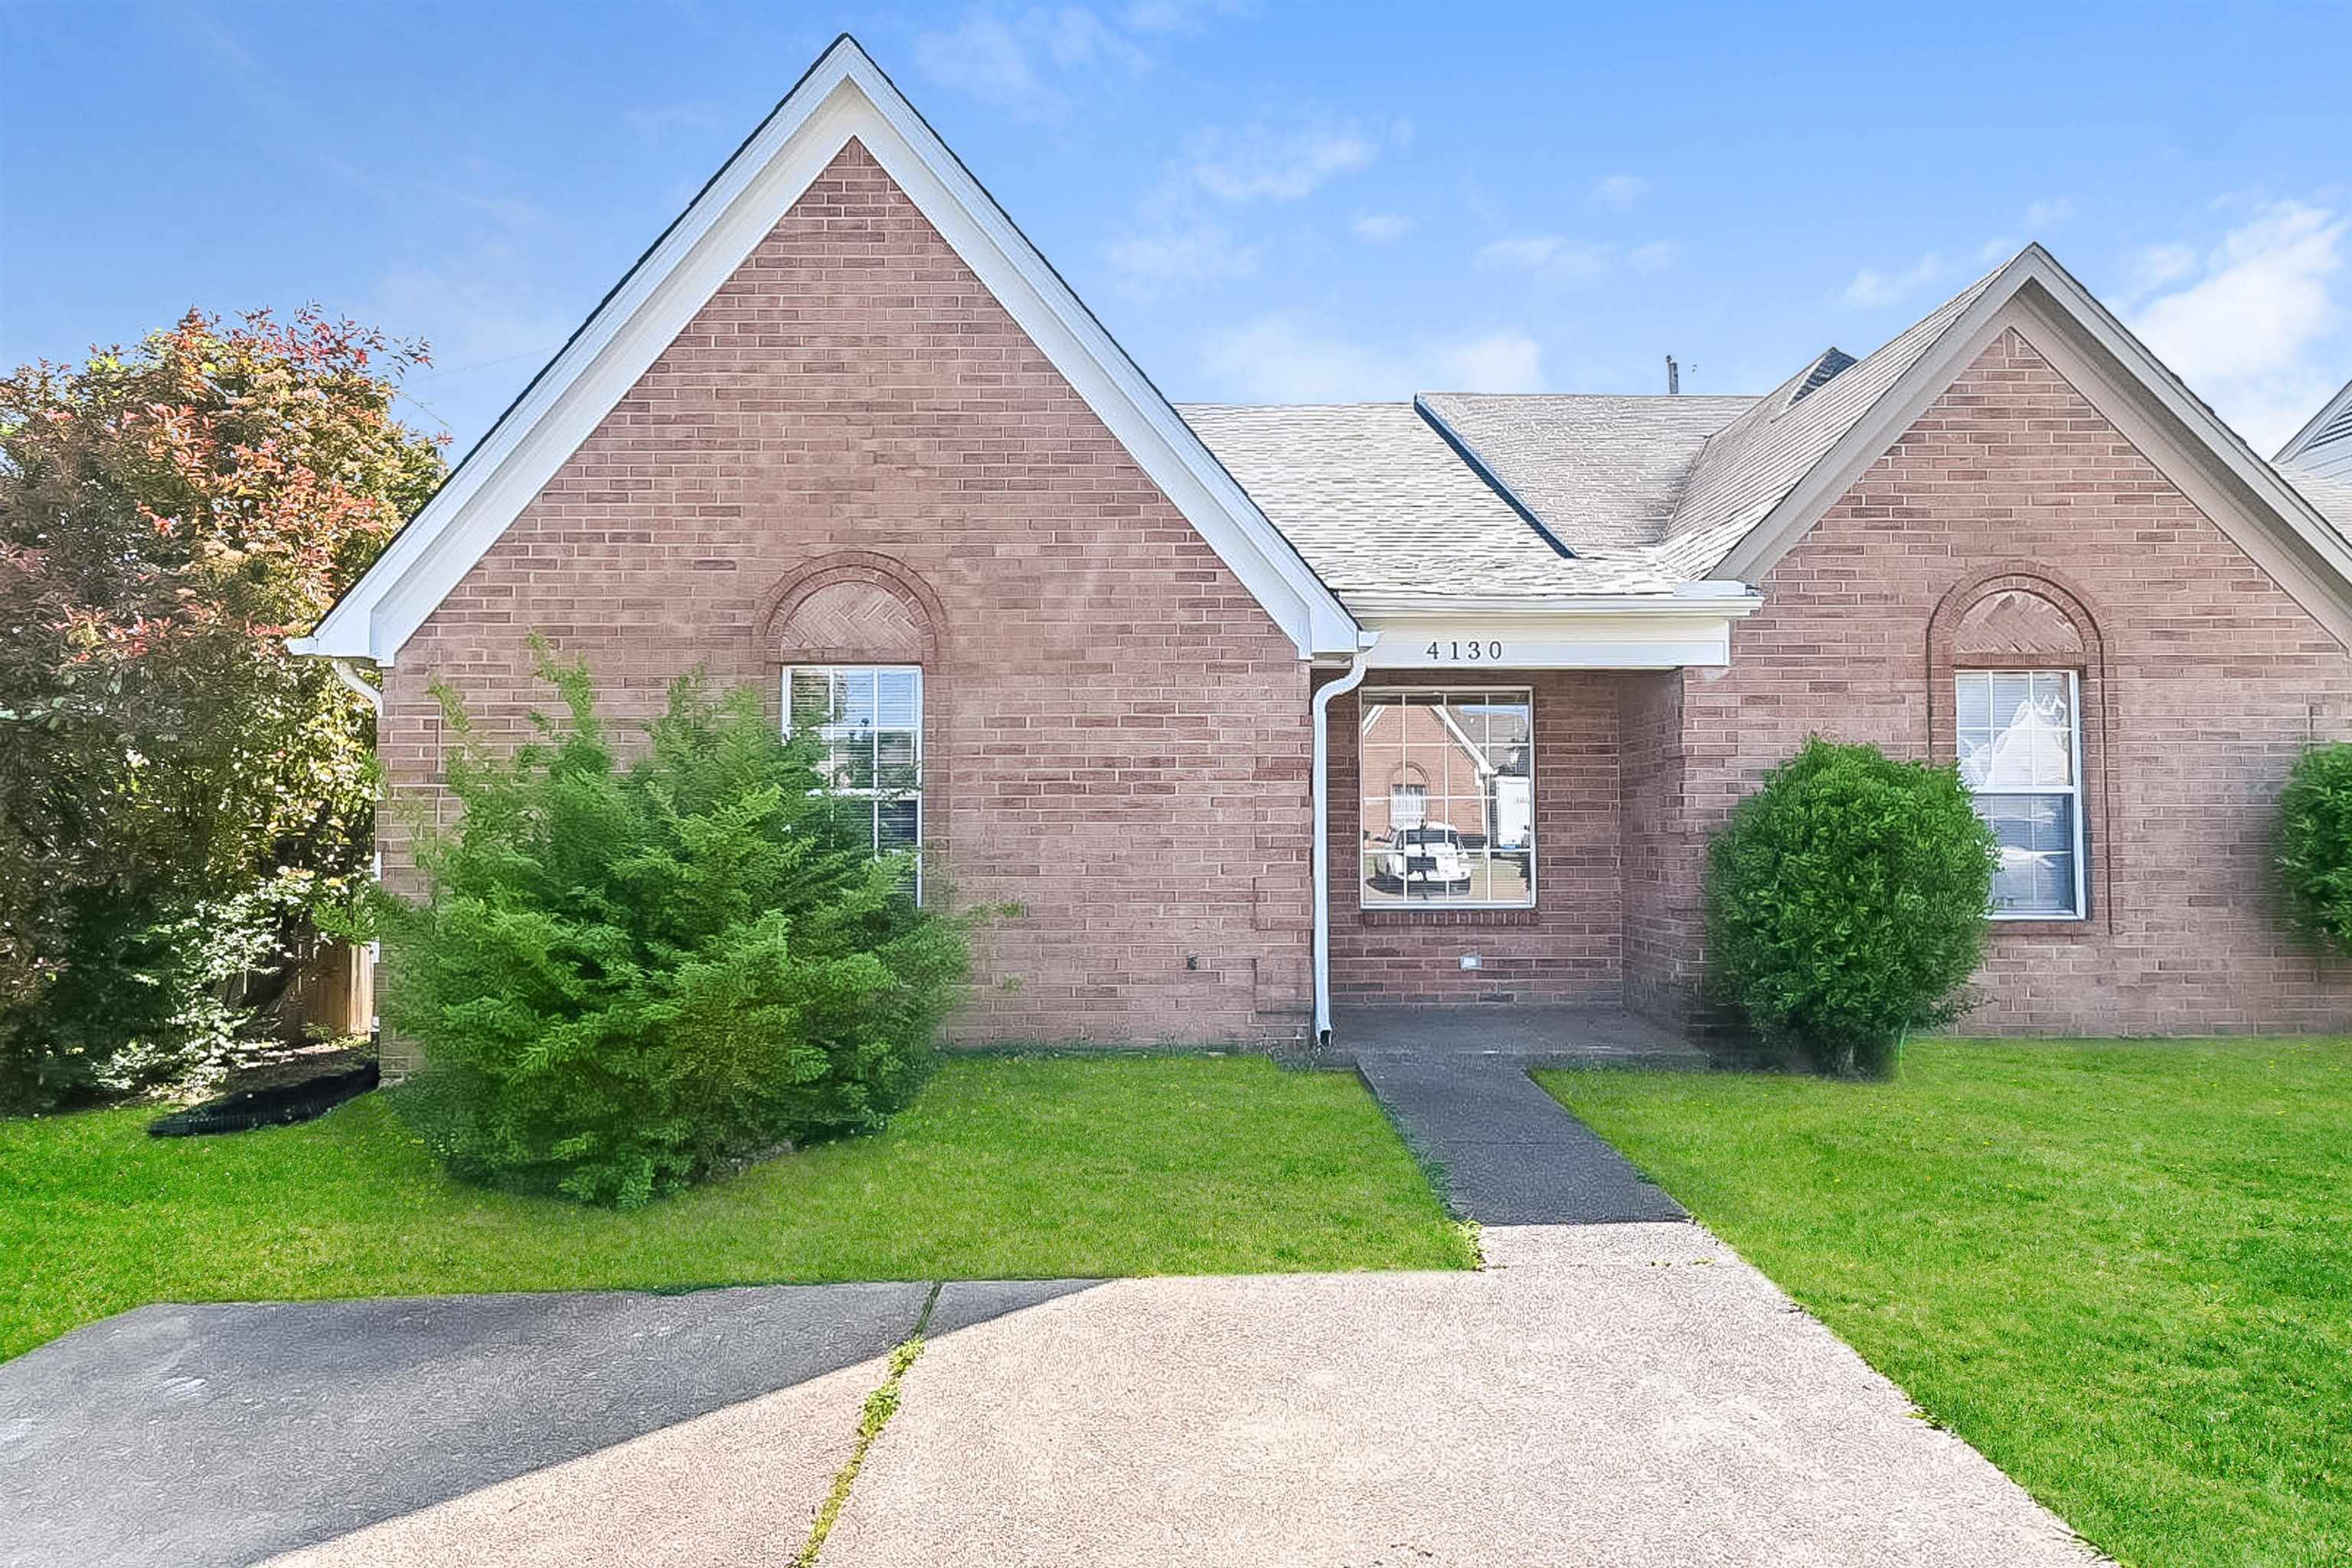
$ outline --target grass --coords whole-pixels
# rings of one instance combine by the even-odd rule
[[[2352,1563],[2352,1043],[2253,1042],[1915,1043],[1895,1082],[1874,1086],[1794,1077],[1545,1073],[1544,1084],[1910,1394],[2094,1542],[2127,1564],[2248,1567]]]
[[[755,1282],[1464,1268],[1474,1262],[1466,1237],[1444,1215],[1408,1152],[1353,1078],[1284,1071],[1260,1057],[954,1058],[884,1134],[807,1150],[627,1215],[469,1188],[443,1174],[379,1094],[306,1125],[210,1139],[150,1140],[142,1130],[153,1112],[127,1110],[0,1122],[0,1359],[18,1353],[79,1324],[151,1301],[299,1299],[567,1289],[683,1288]]]

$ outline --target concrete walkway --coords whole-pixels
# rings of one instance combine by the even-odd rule
[[[820,1562],[831,1565],[1305,1564],[1916,1565],[1920,1568],[2037,1568],[2090,1562],[2060,1524],[1966,1446],[1919,1420],[1898,1392],[1699,1227],[1680,1223],[1488,1228],[1485,1271],[945,1285],[890,1423],[866,1454]],[[450,1563],[667,1568],[792,1563],[856,1447],[861,1413],[928,1288],[851,1286],[725,1290],[671,1300],[631,1295],[141,1310],[0,1365],[0,1564],[246,1563],[281,1550],[299,1568],[391,1568]]]
[[[1334,1038],[1410,1145],[1432,1170],[1454,1214],[1489,1226],[1607,1224],[1684,1219],[1681,1206],[1532,1080],[1529,1070],[1541,1065],[1621,1066],[1705,1070],[1706,1055],[1652,1025],[1615,1010],[1531,1006],[1506,1008],[1381,1006],[1344,1011],[1336,1021]]]
[[[1670,1224],[1489,1230],[1486,1272],[1114,1281],[940,1338],[907,1374],[902,1408],[868,1458],[821,1560],[829,1568],[1209,1563],[1305,1568],[1585,1563],[1636,1568],[1740,1564],[2036,1568],[2095,1562],[2056,1521],[1967,1446],[1919,1420],[1898,1391],[1699,1227]]]

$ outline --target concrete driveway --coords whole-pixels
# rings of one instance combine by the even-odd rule
[[[887,1427],[865,1455],[821,1556],[824,1564],[1899,1564],[2031,1568],[2096,1560],[1975,1451],[1916,1417],[1899,1393],[1703,1229],[1674,1223],[1488,1229],[1485,1272],[944,1285]],[[315,1568],[394,1568],[406,1563],[789,1564],[856,1447],[859,1415],[930,1291],[912,1285],[257,1307],[152,1308],[86,1329],[0,1368],[0,1564],[242,1563],[273,1557]]]

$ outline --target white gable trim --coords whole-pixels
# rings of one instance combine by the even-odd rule
[[[714,178],[310,636],[289,645],[299,653],[394,662],[397,652],[854,137],[882,166],[1297,647],[1301,658],[1355,651],[1359,629],[1351,616],[1014,225],[851,37],[843,34]]]
[[[1717,566],[1715,575],[1758,583],[2001,332],[2014,327],[2200,509],[2340,642],[2352,648],[2352,551],[2336,530],[2047,253],[2037,245],[2023,251]]]

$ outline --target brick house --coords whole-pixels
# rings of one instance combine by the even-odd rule
[[[1330,1026],[1332,1006],[1381,1001],[1595,1004],[1687,1027],[1699,1009],[1698,872],[1706,837],[1737,799],[1812,731],[1961,764],[2004,846],[1977,1031],[2151,1033],[2341,1028],[2352,1022],[2352,975],[2281,934],[2267,872],[2271,805],[2299,749],[2352,732],[2352,388],[2273,465],[2250,450],[2044,251],[2032,247],[1873,353],[1824,353],[1764,397],[1423,395],[1408,403],[1306,407],[1171,406],[855,42],[829,48],[299,649],[382,670],[380,750],[394,795],[432,801],[445,740],[428,682],[454,682],[484,731],[520,731],[537,701],[524,640],[535,627],[593,664],[615,714],[648,712],[690,665],[775,691],[779,721],[820,726],[846,780],[874,791],[877,842],[920,845],[937,887],[1026,910],[985,933],[965,1040],[1283,1042]],[[385,864],[403,874],[398,812],[385,813]]]

